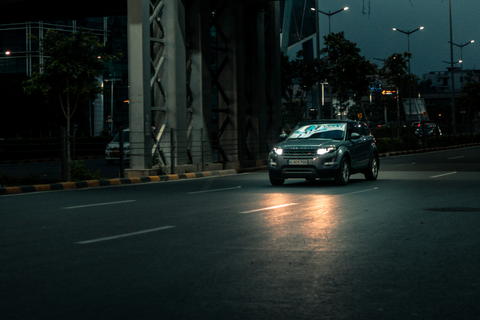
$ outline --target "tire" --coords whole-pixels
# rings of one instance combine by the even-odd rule
[[[350,166],[349,161],[345,158],[343,158],[340,163],[339,169],[336,174],[335,179],[335,183],[338,185],[344,185],[348,184],[350,176]]]
[[[368,180],[372,181],[376,180],[378,176],[379,166],[379,160],[377,156],[375,154],[370,160],[368,167],[364,172],[365,179]]]
[[[269,179],[272,186],[279,186],[284,184],[285,179],[273,174],[269,173]]]

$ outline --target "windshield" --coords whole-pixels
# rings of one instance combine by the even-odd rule
[[[291,139],[324,139],[343,140],[345,135],[346,127],[346,123],[321,123],[317,124],[304,125],[298,128],[287,138]]]

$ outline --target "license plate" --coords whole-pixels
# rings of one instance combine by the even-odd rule
[[[312,161],[307,159],[292,159],[290,160],[289,161],[289,165],[307,165],[312,164]]]

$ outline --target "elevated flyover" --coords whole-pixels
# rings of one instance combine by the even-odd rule
[[[195,170],[205,163],[218,163],[227,168],[252,165],[265,158],[271,143],[280,130],[280,1],[264,0],[95,0],[70,1],[48,0],[1,0],[0,5],[0,23],[4,23],[57,18],[72,19],[79,17],[126,15],[128,20],[129,93],[130,117],[131,175],[149,173],[153,166],[162,168],[164,172]]]

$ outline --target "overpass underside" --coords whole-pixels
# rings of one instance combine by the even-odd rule
[[[265,159],[272,142],[279,133],[280,119],[280,46],[279,41],[280,17],[278,1],[194,0],[128,0],[129,75],[131,168],[129,175],[144,174],[153,168],[160,168],[165,172],[205,169],[209,164],[218,163],[224,168],[251,166]]]

